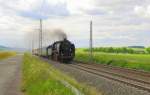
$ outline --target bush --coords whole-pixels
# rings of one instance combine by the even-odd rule
[[[145,50],[150,54],[150,47]]]

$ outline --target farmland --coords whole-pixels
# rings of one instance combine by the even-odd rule
[[[16,55],[16,53],[14,52],[2,51],[0,53],[0,60],[10,57]]]
[[[23,76],[22,91],[24,91],[25,95],[78,95],[74,92],[73,88],[67,86],[70,85],[75,88],[78,89],[79,92],[84,94],[85,95],[99,95],[95,89],[79,83],[74,79],[66,75],[59,71],[54,68],[49,64],[40,60],[39,58],[31,56],[30,54],[26,54],[24,55],[23,66]]]
[[[122,67],[136,69],[148,71],[150,71],[150,55],[148,54],[137,54],[121,53],[115,53],[101,52],[95,51],[97,52],[93,52],[93,61],[94,63],[105,64],[109,65]],[[76,55],[75,60],[83,61],[85,62],[89,62],[90,60],[88,59],[90,59],[88,51],[85,50],[87,49],[77,49],[76,51]]]

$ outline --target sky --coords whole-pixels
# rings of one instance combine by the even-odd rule
[[[89,26],[91,19],[93,22],[93,39],[95,47],[102,46],[120,46],[139,45],[150,46],[150,0],[0,0],[0,45],[9,46],[9,47],[26,48],[31,47],[26,42],[31,41],[28,36],[31,36],[32,32],[38,32],[39,26],[39,19],[43,19],[43,29],[53,29],[57,28],[63,30],[67,35],[69,40],[71,40],[78,47],[89,47],[89,30],[90,32]]]

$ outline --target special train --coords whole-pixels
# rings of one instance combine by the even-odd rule
[[[74,59],[75,55],[75,45],[68,40],[66,39],[65,39],[61,41],[57,41],[53,43],[54,44],[47,46],[49,47],[44,47],[40,50],[41,49],[35,49],[33,50],[33,54],[44,57],[57,61],[64,62],[70,62]],[[42,53],[39,52],[42,50]]]

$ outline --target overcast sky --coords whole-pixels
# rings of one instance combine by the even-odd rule
[[[3,45],[13,47],[18,47],[20,48],[28,46],[24,43],[28,40],[26,36],[32,31],[38,32],[37,30],[39,26],[39,19],[42,18],[43,20],[43,29],[59,28],[63,30],[67,34],[69,39],[75,43],[77,47],[84,47],[88,46],[89,38],[89,23],[91,19],[93,22],[93,26],[94,46],[120,46],[137,45],[141,45],[150,46],[150,0],[0,0],[0,45]]]

